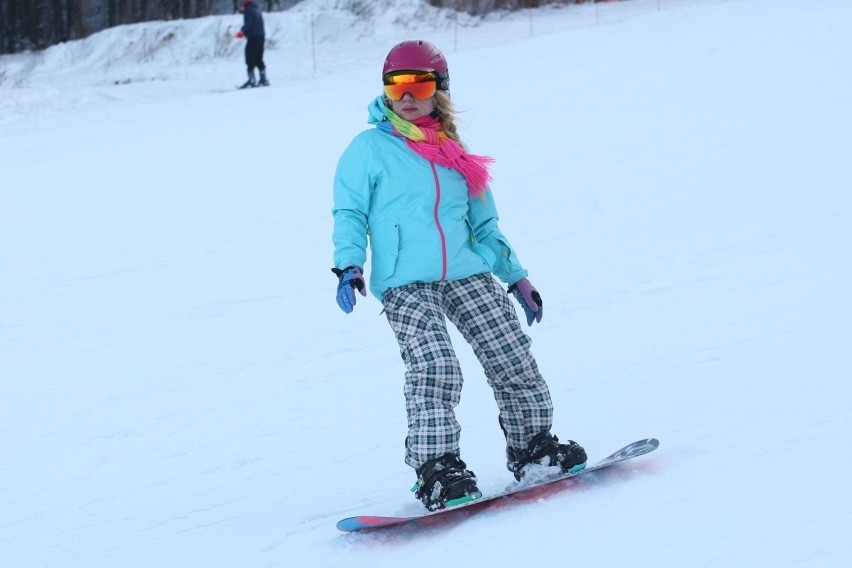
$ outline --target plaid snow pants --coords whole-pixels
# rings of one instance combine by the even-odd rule
[[[425,283],[419,282],[389,289],[383,297],[384,310],[398,341],[406,368],[404,389],[408,423],[405,462],[415,469],[427,461],[451,452],[459,453],[460,427],[453,412],[459,402],[463,381],[461,370],[447,330],[445,316],[455,325],[472,348],[482,366],[495,397],[508,446],[514,449],[526,449],[528,441],[537,433],[551,428],[553,411],[549,390],[529,349],[531,340],[522,330],[514,307],[508,295],[489,272],[460,280]]]

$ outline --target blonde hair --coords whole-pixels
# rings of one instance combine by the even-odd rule
[[[461,140],[457,130],[454,117],[455,109],[451,100],[448,94],[442,91],[436,91],[434,96],[435,108],[443,130],[447,137],[461,144]]]

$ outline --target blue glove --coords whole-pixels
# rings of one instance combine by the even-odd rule
[[[543,303],[539,293],[525,277],[510,286],[508,291],[513,294],[524,310],[527,320],[528,326],[531,326],[534,322],[540,322],[543,315]]]
[[[347,314],[352,312],[356,303],[356,297],[354,291],[356,289],[360,292],[362,296],[366,296],[366,285],[360,268],[355,266],[350,266],[344,269],[332,268],[332,271],[339,277],[339,283],[337,289],[336,300],[340,308]]]

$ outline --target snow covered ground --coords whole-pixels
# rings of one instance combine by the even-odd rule
[[[237,16],[117,28],[45,53],[0,57],[0,567],[405,567],[461,566],[794,567],[847,568],[852,562],[852,492],[849,481],[852,215],[851,4],[845,0],[643,0],[526,12],[475,22],[399,0],[359,19],[317,0],[289,13],[267,14],[270,89],[230,92],[243,78]],[[528,331],[556,404],[555,434],[579,440],[595,460],[638,438],[656,436],[663,445],[653,455],[540,502],[487,512],[451,528],[346,536],[335,529],[337,519],[356,514],[405,515],[421,509],[408,491],[414,476],[402,460],[405,423],[399,351],[377,301],[368,297],[347,317],[336,307],[331,262],[331,183],[338,154],[365,125],[367,103],[378,93],[381,61],[394,42],[415,37],[433,40],[447,52],[463,137],[473,151],[496,157],[494,190],[508,235],[546,301],[545,320]],[[509,485],[495,405],[472,353],[455,334],[467,380],[460,408],[463,456],[489,494]]]

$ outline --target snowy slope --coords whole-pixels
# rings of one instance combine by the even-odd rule
[[[327,2],[305,2],[301,12],[266,15],[282,31],[267,57],[273,88],[219,93],[243,79],[239,43],[210,55],[220,31],[239,24],[238,16],[172,23],[175,43],[145,61],[115,56],[168,34],[161,23],[110,31],[48,53],[0,58],[0,561],[2,567],[514,566],[563,564],[668,568],[764,566],[841,568],[852,562],[848,442],[850,431],[850,263],[852,80],[848,72],[852,7],[845,0],[639,0],[519,13],[474,25],[407,1],[357,22]],[[421,508],[408,492],[414,476],[401,460],[405,423],[399,350],[374,298],[363,299],[349,317],[337,309],[330,271],[330,187],[337,158],[352,136],[365,127],[366,105],[377,92],[381,59],[394,42],[419,35],[446,49],[463,137],[474,151],[496,157],[494,189],[506,232],[547,302],[546,318],[528,332],[556,404],[555,434],[583,442],[594,460],[639,437],[657,436],[662,448],[629,467],[541,502],[485,513],[457,526],[412,534],[342,535],[334,521],[358,513],[412,514]],[[493,398],[471,352],[455,334],[467,380],[461,405],[462,453],[488,493],[509,485]]]

